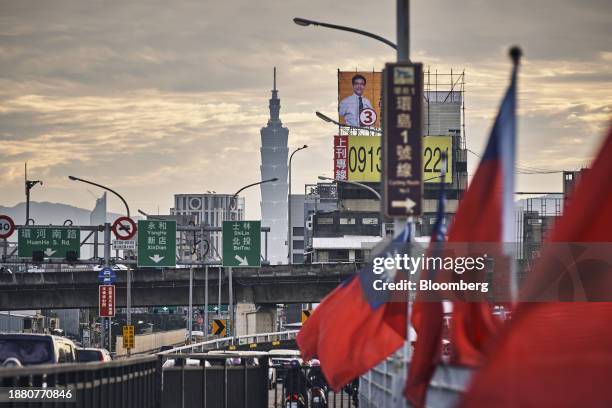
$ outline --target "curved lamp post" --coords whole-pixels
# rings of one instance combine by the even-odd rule
[[[291,195],[292,173],[292,159],[294,154],[309,147],[306,144],[301,147],[295,149],[290,156],[289,161],[288,184],[288,230],[287,234],[288,256],[288,264],[291,265],[292,263],[292,236],[291,207]]]
[[[363,130],[379,134],[382,134],[382,131],[376,129],[364,127],[353,126],[351,125],[341,124],[337,121],[318,111],[316,111],[315,114],[318,118],[326,122],[335,124],[335,125],[343,127],[347,127],[352,129]]]
[[[377,40],[387,45],[393,49],[397,51],[397,45],[389,40],[386,39],[378,35],[362,30],[350,27],[316,21],[297,17],[293,19],[295,24],[302,26],[319,26],[327,28],[350,32],[366,36],[373,39]]]
[[[125,205],[128,219],[130,216],[130,212],[129,207],[125,199],[118,193],[112,189],[103,185],[73,176],[68,176],[69,179],[73,181],[78,181],[98,187],[110,192],[117,196],[123,203]],[[127,284],[126,317],[127,325],[131,325],[131,269],[129,265],[128,266],[126,284]],[[107,267],[110,260],[110,242],[105,242],[105,263]],[[109,352],[111,348],[110,339],[111,338],[110,329],[111,325],[109,323]],[[105,241],[110,239],[110,230],[108,235],[105,230]],[[131,354],[129,348],[128,350],[128,358]]]
[[[228,310],[230,318],[230,325],[231,331],[230,336],[233,338],[235,331],[234,306],[233,308],[233,288],[232,267],[228,267]],[[265,180],[250,184],[243,187],[238,190],[232,197],[230,201],[230,206],[231,220],[234,220],[236,215],[234,211],[237,205],[236,200],[239,193],[248,188],[262,184],[270,182],[278,181],[278,178],[274,178]],[[219,285],[219,291],[220,289],[221,285]],[[233,345],[233,339],[232,342]]]
[[[378,200],[381,201],[382,199],[381,194],[371,187],[361,183],[352,181],[342,180],[332,178],[323,176],[318,176],[318,179],[321,180],[333,181],[335,182],[354,185],[361,187],[368,190],[375,195]],[[381,237],[384,237],[384,221],[381,215]]]

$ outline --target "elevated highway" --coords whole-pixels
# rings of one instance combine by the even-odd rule
[[[344,279],[357,271],[360,265],[352,263],[338,264],[290,265],[264,266],[260,268],[233,268],[234,299],[236,303],[271,304],[310,303],[318,302]],[[23,310],[45,308],[98,308],[98,272],[92,269],[87,269],[65,268],[38,272],[0,273],[0,310]],[[172,269],[136,269],[132,271],[132,307],[188,305],[189,268],[174,268]],[[221,303],[228,301],[228,280],[227,271],[223,270],[219,281],[219,267],[208,267],[208,300],[210,305],[218,302],[219,285],[221,285]],[[193,293],[195,305],[202,305],[205,301],[205,267],[194,268]],[[126,271],[116,271],[116,307],[125,307],[126,299]]]

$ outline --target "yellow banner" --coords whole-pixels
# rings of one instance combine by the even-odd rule
[[[381,177],[381,136],[348,136],[348,143],[347,159],[348,169],[348,181],[367,182],[379,182]]]
[[[380,182],[381,178],[381,136],[348,136],[345,149],[346,159],[341,159],[342,168],[346,169],[347,181],[368,182]],[[428,183],[439,183],[442,169],[442,153],[447,154],[445,184],[453,184],[453,159],[452,136],[424,136],[423,141],[423,182]]]
[[[452,184],[453,180],[453,159],[452,136],[426,136],[423,140],[423,181],[426,183],[440,183],[441,179],[442,165],[442,153],[445,153],[447,157],[445,176],[445,184]]]

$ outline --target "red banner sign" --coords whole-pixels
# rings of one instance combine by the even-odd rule
[[[99,285],[99,317],[115,317],[115,285]]]
[[[348,180],[348,136],[334,136],[334,178],[338,180]]]

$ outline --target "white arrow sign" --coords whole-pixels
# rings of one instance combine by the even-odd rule
[[[47,248],[44,252],[44,254],[48,257],[52,256],[56,251],[51,249],[52,248]]]
[[[243,258],[238,255],[235,255],[235,259],[240,262],[239,266],[248,266],[248,262],[246,257]]]
[[[401,200],[394,200],[391,202],[391,206],[395,208],[401,207],[405,207],[406,211],[407,212],[411,212],[411,209],[417,204],[409,198],[403,201]]]
[[[155,256],[149,257],[153,262],[158,263],[165,258],[161,256],[160,256],[157,254],[153,255]]]

